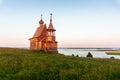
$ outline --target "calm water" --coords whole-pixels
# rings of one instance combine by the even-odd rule
[[[70,57],[73,53],[75,55],[73,56],[79,55],[79,57],[86,57],[86,56],[88,53],[89,51],[93,56],[95,58],[109,58],[114,57],[116,59],[120,59],[120,55],[108,55],[103,51],[94,51],[97,50],[102,50],[100,49],[74,49],[64,48],[62,49],[58,49],[59,53],[66,55],[70,55]]]

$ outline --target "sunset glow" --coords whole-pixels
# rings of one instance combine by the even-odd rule
[[[0,0],[0,47],[29,47],[29,41],[28,39],[32,37],[36,29],[39,25],[40,15],[43,14],[43,19],[46,23],[48,26],[49,22],[49,14],[53,12],[53,24],[56,29],[56,39],[58,42],[59,47],[106,47],[111,48],[109,47],[116,48],[120,48],[120,0]]]

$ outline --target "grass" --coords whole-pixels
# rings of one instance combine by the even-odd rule
[[[70,56],[66,56],[58,54],[46,53],[42,51],[32,51],[24,49],[6,48],[0,48],[0,80],[120,80],[120,60],[112,59],[102,59],[86,58],[82,58]]]
[[[120,55],[120,51],[118,50],[114,50],[110,51],[105,51],[109,56],[109,54],[112,55]]]

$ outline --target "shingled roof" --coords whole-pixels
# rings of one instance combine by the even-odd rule
[[[46,30],[46,25],[39,25],[41,26],[37,28],[35,33],[34,34],[33,38],[36,37],[40,37],[41,36],[43,31]]]
[[[52,22],[52,14],[49,15],[51,15],[50,18],[50,23],[48,27],[48,30],[54,30],[54,28]]]
[[[48,29],[54,29],[53,24],[50,22]]]

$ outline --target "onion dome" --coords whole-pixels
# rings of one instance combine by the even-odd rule
[[[44,21],[42,19],[42,13],[41,15],[41,21],[40,19],[39,24],[44,24]]]
[[[39,22],[39,24],[44,24],[43,20],[41,19]]]

